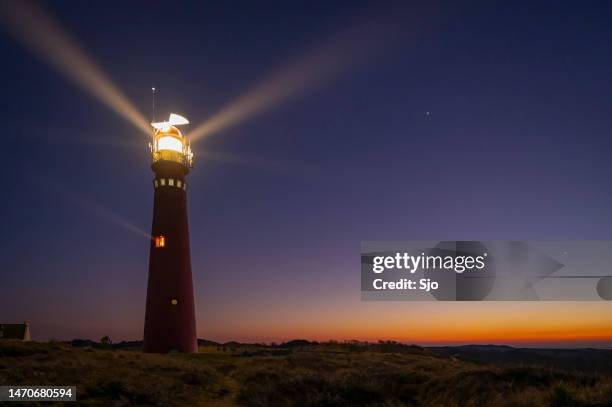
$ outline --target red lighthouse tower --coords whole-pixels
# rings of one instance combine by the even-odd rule
[[[154,185],[154,205],[152,226],[144,334],[144,352],[166,353],[171,351],[186,352],[197,352],[197,343],[190,252],[187,211],[187,188],[186,177],[192,165],[193,156],[190,147],[176,126],[189,123],[186,118],[172,113],[167,122],[152,123],[154,130],[153,141],[151,145],[152,163],[151,167],[155,174]]]

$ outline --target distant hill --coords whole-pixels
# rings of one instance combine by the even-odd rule
[[[486,345],[466,345],[468,346],[445,347],[428,347],[434,355],[446,357],[454,357],[464,360],[479,363],[503,366],[535,365],[567,370],[590,372],[595,373],[612,374],[612,350],[587,348],[583,349],[549,349],[515,348],[508,346]]]
[[[284,348],[294,348],[307,346],[311,346],[318,345],[318,342],[312,342],[307,340],[301,339],[297,339],[295,340],[291,340],[283,343],[279,345],[279,347]]]
[[[199,346],[219,346],[220,344],[216,342],[204,339],[197,339],[198,345]]]

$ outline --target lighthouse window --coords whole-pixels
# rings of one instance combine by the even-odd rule
[[[172,305],[174,306],[178,304],[178,300],[176,299],[172,299],[171,302]]]
[[[177,180],[177,187],[180,188],[181,188],[182,184],[181,180]]]
[[[169,186],[174,186],[174,179],[169,179],[168,182],[169,182]]]
[[[161,178],[163,179],[160,179],[160,184],[161,186],[165,186],[165,179]]]
[[[156,180],[154,180],[154,185],[156,189],[158,186],[158,181]]]
[[[161,248],[165,247],[165,237],[163,236],[156,236],[154,239],[156,248]]]

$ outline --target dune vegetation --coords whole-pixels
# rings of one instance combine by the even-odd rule
[[[302,340],[279,345],[203,344],[198,354],[143,354],[136,345],[123,347],[106,344],[29,343],[0,341],[0,385],[77,385],[77,400],[79,405],[108,406],[137,405],[186,406],[437,406],[612,406],[612,377],[609,373],[555,368],[542,364],[500,364],[469,361],[453,355],[436,353],[430,349],[391,343],[368,344],[358,343],[331,343],[313,344]]]

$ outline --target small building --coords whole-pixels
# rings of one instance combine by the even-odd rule
[[[21,324],[0,324],[0,340],[8,340],[27,341],[31,341],[30,328],[30,323],[26,321]]]

